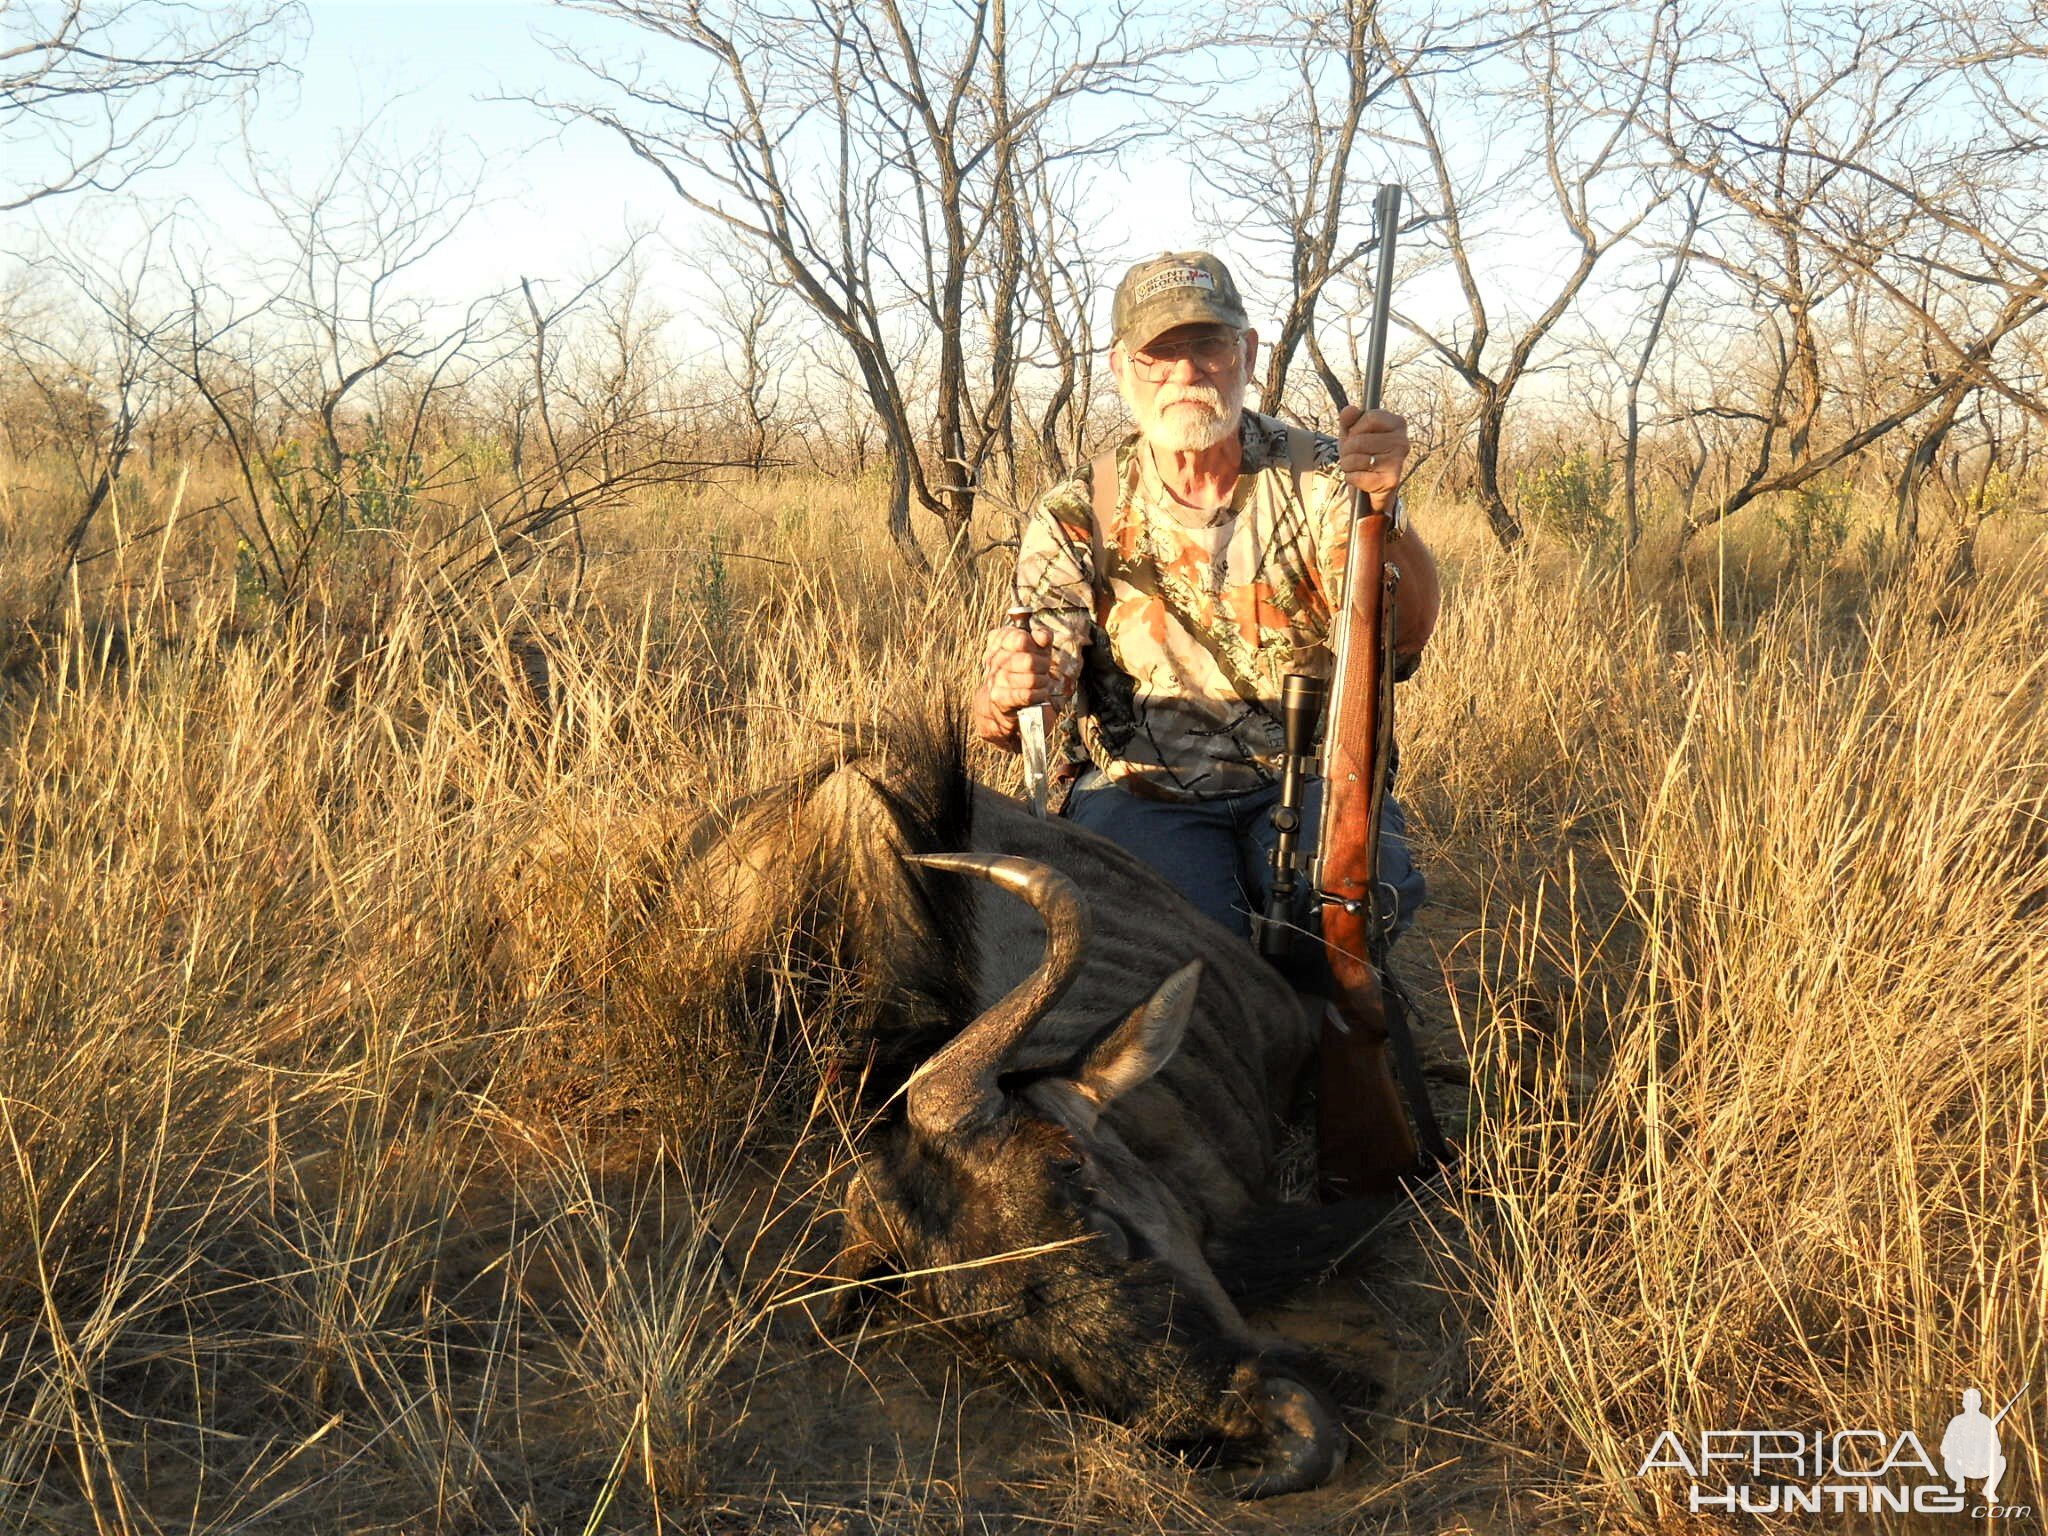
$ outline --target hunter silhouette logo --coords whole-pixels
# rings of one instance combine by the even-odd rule
[[[1962,1411],[1949,1420],[1939,1443],[1939,1468],[1914,1430],[1848,1429],[1723,1429],[1701,1431],[1690,1442],[1673,1429],[1658,1435],[1638,1470],[1639,1478],[1660,1470],[1680,1471],[1691,1482],[1684,1499],[1689,1510],[1775,1514],[1904,1513],[1961,1515],[1972,1519],[2030,1520],[2031,1506],[1997,1502],[2009,1463],[1998,1428],[2026,1391],[2015,1392],[1994,1415],[1983,1411],[1983,1394],[1973,1386],[1961,1394]],[[1981,1497],[1971,1498],[1969,1484],[1981,1484]]]
[[[1974,1386],[1962,1394],[1963,1411],[1950,1420],[1942,1439],[1940,1449],[1945,1473],[1953,1480],[1955,1492],[1962,1493],[1968,1480],[1982,1479],[1986,1504],[1997,1504],[1998,1485],[2009,1463],[2002,1453],[1997,1427],[2018,1400],[2018,1393],[1994,1416],[1987,1417],[1981,1410],[1982,1395]]]

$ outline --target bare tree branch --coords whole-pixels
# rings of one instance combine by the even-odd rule
[[[266,75],[282,69],[286,22],[299,12],[295,3],[210,8],[167,0],[8,0],[0,43],[0,161],[9,168],[0,179],[0,212],[13,211],[45,198],[87,190],[114,190],[177,155],[190,114],[204,102],[251,88]]]

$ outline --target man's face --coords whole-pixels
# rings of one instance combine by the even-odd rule
[[[1237,430],[1257,334],[1214,323],[1194,323],[1173,328],[1132,350],[1120,344],[1112,351],[1112,368],[1126,403],[1145,438],[1159,451],[1200,452],[1221,442]]]

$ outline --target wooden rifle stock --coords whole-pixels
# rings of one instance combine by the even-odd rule
[[[1385,998],[1378,968],[1381,913],[1377,910],[1379,824],[1392,736],[1391,638],[1395,576],[1383,561],[1387,515],[1368,511],[1353,526],[1344,611],[1338,624],[1338,667],[1323,747],[1323,807],[1317,866],[1323,943],[1334,986],[1321,1033],[1318,1146],[1324,1192],[1341,1197],[1391,1189],[1401,1175],[1419,1172],[1423,1162],[1391,1061]]]
[[[1332,618],[1335,667],[1322,751],[1323,808],[1315,862],[1323,941],[1334,986],[1321,1033],[1318,1144],[1324,1195],[1338,1197],[1392,1189],[1402,1175],[1421,1171],[1424,1159],[1390,1059],[1388,1006],[1378,967],[1385,947],[1378,878],[1380,822],[1393,744],[1393,637],[1397,573],[1384,560],[1391,516],[1372,509],[1364,493],[1355,491],[1355,514],[1347,561],[1343,610]],[[1368,411],[1379,407],[1384,370],[1401,188],[1383,185],[1377,198],[1378,268],[1362,402]]]

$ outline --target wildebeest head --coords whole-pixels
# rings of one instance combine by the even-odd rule
[[[1223,1442],[1251,1452],[1258,1465],[1235,1483],[1250,1497],[1314,1486],[1341,1462],[1345,1431],[1295,1359],[1255,1337],[1210,1266],[1194,1216],[1169,1183],[1120,1139],[1105,1111],[1164,1067],[1181,1043],[1200,977],[1199,961],[1173,974],[1146,1001],[1060,1070],[1027,1074],[1006,1071],[1017,1047],[1070,984],[1080,964],[1089,929],[1086,907],[1070,880],[1041,864],[997,855],[949,854],[914,861],[985,878],[1030,902],[1045,920],[1046,953],[1036,971],[914,1072],[887,1135],[863,1153],[850,1193],[842,1276],[869,1279],[893,1273],[917,1301],[986,1337],[1006,1354],[1035,1362],[1106,1410],[1169,1442]]]

